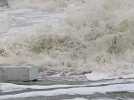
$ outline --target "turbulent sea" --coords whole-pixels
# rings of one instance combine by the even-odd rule
[[[134,23],[133,16],[133,8],[134,4],[132,0],[111,0],[102,0],[101,2],[98,0],[44,0],[46,1],[40,0],[1,0],[0,17],[0,64],[30,64],[37,65],[42,70],[53,70],[65,73],[72,74],[78,74],[88,72],[92,72],[109,73],[116,76],[124,75],[133,74],[134,67],[133,63],[134,56],[133,49],[134,51],[133,34],[134,30],[133,29]]]
[[[89,73],[88,79],[101,79],[100,81],[80,82],[70,83],[64,82],[60,84],[56,82],[52,85],[51,82],[44,81],[37,84],[31,83],[31,85],[18,85],[6,83],[0,83],[0,100],[134,100],[134,63],[134,37],[134,1],[132,0],[65,0],[0,0],[0,64],[31,64],[35,65],[39,68],[41,72],[57,75],[68,76],[74,75],[79,75]],[[112,77],[117,78],[115,79],[110,79]],[[107,78],[109,80],[101,80]],[[46,82],[51,84],[45,84]]]

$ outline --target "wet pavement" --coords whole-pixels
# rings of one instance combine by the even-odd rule
[[[11,85],[10,89],[13,86],[17,88],[22,88],[22,90],[14,91],[15,90],[8,91],[4,90],[4,92],[1,92],[0,96],[0,100],[134,100],[134,79],[117,79],[115,80],[103,80],[91,82],[84,82],[74,83],[68,82],[68,85],[67,83],[61,84],[57,82],[57,85],[56,82],[51,84],[52,85],[46,84],[48,85],[39,85],[36,83],[32,85]],[[42,84],[46,82],[44,81],[40,82]],[[5,83],[5,87],[7,87],[6,85]],[[50,81],[49,83],[51,83]],[[3,86],[4,88],[4,85]]]

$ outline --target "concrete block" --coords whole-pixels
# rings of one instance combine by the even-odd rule
[[[19,65],[21,66],[17,65],[13,66],[9,65],[0,65],[0,81],[29,81],[36,80],[38,77],[39,72],[37,67],[35,67],[31,65]]]
[[[8,1],[6,0],[0,0],[0,7],[8,6]]]

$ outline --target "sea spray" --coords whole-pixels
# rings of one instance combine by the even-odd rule
[[[133,30],[134,22],[133,17],[134,17],[133,13],[133,9],[134,4],[132,0],[100,0],[55,0],[57,1],[49,0],[44,0],[46,1],[40,0],[10,0],[9,3],[10,8],[4,12],[9,14],[8,16],[10,20],[8,26],[13,21],[19,21],[20,27],[15,26],[9,28],[7,33],[2,33],[2,39],[0,40],[1,48],[8,56],[1,55],[1,59],[0,63],[30,63],[35,64],[52,69],[62,70],[79,71],[91,70],[108,71],[114,72],[114,71],[118,66],[117,62],[123,62],[122,66],[126,66],[128,62],[129,63],[133,63],[134,56],[133,49],[134,42],[133,36],[134,28]],[[33,18],[38,11],[41,16],[37,16],[38,20],[46,16],[43,12],[49,12],[49,14],[53,14],[46,19],[47,23],[43,21],[38,21]],[[134,67],[130,66],[127,66],[128,69],[132,70]],[[119,67],[120,71],[124,70],[124,67]],[[61,13],[60,17],[57,18],[57,13]],[[50,24],[49,22],[54,19],[56,20]],[[26,21],[27,23],[23,25],[21,23]],[[49,25],[44,25],[40,23],[44,23]],[[12,19],[10,15],[12,13]],[[54,18],[51,16],[56,16]]]

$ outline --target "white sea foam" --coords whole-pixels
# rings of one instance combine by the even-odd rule
[[[9,8],[5,10],[1,11],[0,18],[2,18],[2,21],[0,21],[1,28],[0,30],[1,34],[0,43],[0,63],[8,63],[12,64],[17,63],[30,63],[50,69],[65,71],[70,71],[75,70],[75,72],[83,72],[92,70],[96,70],[102,72],[110,72],[117,75],[133,73],[134,67],[132,64],[134,58],[133,47],[134,17],[134,4],[132,0],[97,0],[9,0]]]
[[[62,99],[65,100],[87,100],[89,99],[81,98],[75,98],[71,99]]]

